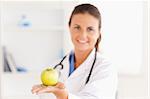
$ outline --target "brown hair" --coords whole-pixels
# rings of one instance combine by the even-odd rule
[[[77,14],[82,13],[82,14],[87,13],[93,16],[99,20],[99,32],[101,28],[101,15],[99,11],[94,5],[88,4],[81,4],[77,6],[76,6],[73,11],[70,17],[69,22],[69,27],[71,24],[71,22],[73,15]],[[101,40],[101,33],[99,37],[100,38],[98,38],[96,43],[95,46],[96,50],[98,50],[99,44],[99,43]]]

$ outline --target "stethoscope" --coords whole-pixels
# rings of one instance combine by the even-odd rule
[[[94,60],[92,64],[92,67],[91,68],[88,76],[85,83],[86,85],[89,81],[93,70],[93,68],[95,64],[97,55],[97,51],[95,49],[95,55]],[[53,69],[57,69],[62,70],[64,67],[62,63],[67,56],[68,55],[64,56],[60,62],[61,63],[59,63],[53,67],[55,68]]]

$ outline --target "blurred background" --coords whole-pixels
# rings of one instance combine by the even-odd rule
[[[118,69],[118,75],[119,79],[118,90],[117,94],[116,99],[150,99],[150,84],[149,80],[150,76],[149,59],[149,46],[148,21],[148,0],[82,0],[46,0],[42,1],[38,0],[29,1],[21,0],[22,1],[10,0],[12,1],[7,0],[5,1],[0,1],[0,85],[0,91],[1,99],[39,99],[37,95],[32,95],[30,91],[33,85],[41,83],[40,78],[40,74],[43,69],[49,66],[56,60],[62,58],[66,54],[73,48],[70,40],[70,36],[68,27],[68,23],[71,12],[76,5],[83,3],[90,3],[98,7],[101,13],[102,17],[102,40],[100,44],[100,49],[102,53],[109,57]]]

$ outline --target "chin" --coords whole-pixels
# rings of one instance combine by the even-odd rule
[[[83,47],[77,47],[75,48],[79,51],[83,51],[83,52],[91,50],[91,48]]]

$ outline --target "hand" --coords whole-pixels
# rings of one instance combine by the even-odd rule
[[[45,86],[41,84],[37,85],[35,85],[33,86],[31,92],[32,90],[33,95],[35,92],[36,94],[47,93],[53,93],[57,98],[58,99],[68,99],[68,93],[66,89],[64,84],[60,82],[59,82],[55,85],[57,86]]]

